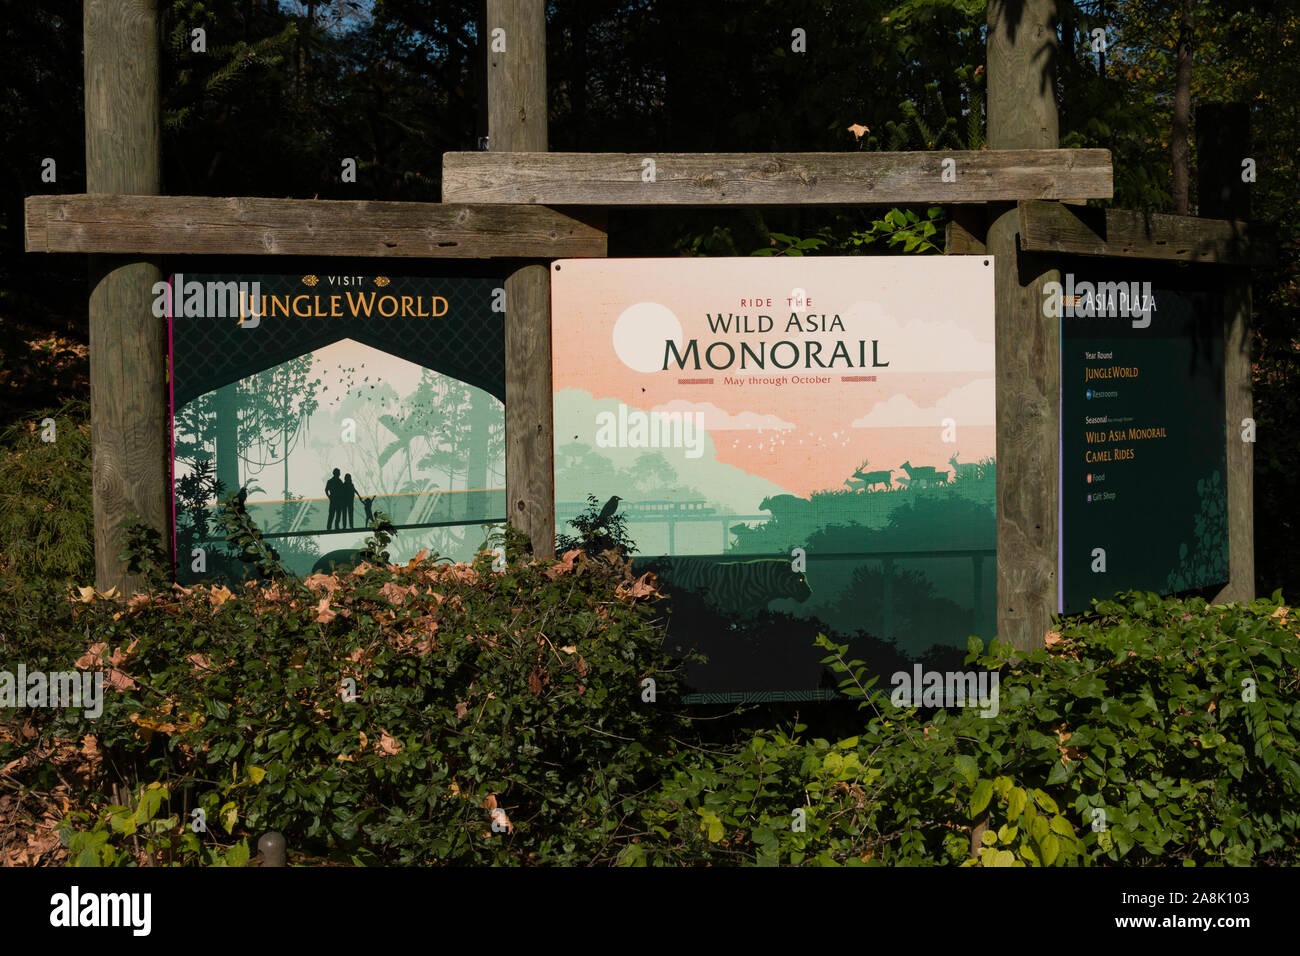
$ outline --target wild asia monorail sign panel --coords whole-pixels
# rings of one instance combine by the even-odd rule
[[[981,256],[615,260],[564,260],[553,264],[552,305],[557,532],[573,534],[570,522],[593,498],[625,516],[642,567],[656,571],[666,593],[670,642],[709,656],[688,675],[701,700],[821,697],[837,684],[812,641],[822,631],[886,674],[962,655],[970,633],[992,636],[995,613],[995,424],[993,271],[990,258]]]

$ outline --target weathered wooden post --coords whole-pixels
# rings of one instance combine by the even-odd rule
[[[1250,601],[1255,597],[1253,514],[1253,443],[1243,439],[1244,420],[1253,418],[1250,334],[1252,307],[1251,271],[1246,265],[1222,266],[1224,289],[1224,364],[1227,443],[1226,455],[1227,511],[1229,546],[1229,583],[1215,596],[1215,602]],[[1249,187],[1243,174],[1243,161],[1250,158],[1249,110],[1246,104],[1205,104],[1198,108],[1196,122],[1198,145],[1198,213],[1199,217],[1244,222],[1250,219]]]
[[[989,203],[987,251],[995,257],[995,291],[997,467],[997,637],[1025,649],[1041,646],[1057,602],[1058,552],[1059,332],[1056,319],[1044,316],[1043,284],[1059,280],[1059,270],[1044,269],[1041,258],[1019,254],[1018,217],[1015,204]],[[989,149],[1053,149],[1059,147],[1056,78],[1056,0],[989,0],[987,11],[987,136]]]
[[[529,535],[536,556],[552,555],[554,550],[554,498],[550,316],[550,273],[547,264],[525,264],[506,279],[505,355],[506,359],[506,499],[510,523]],[[488,143],[490,151],[541,152],[548,150],[546,81],[545,0],[486,0]]]
[[[160,531],[170,550],[167,515],[165,352],[165,325],[152,314],[152,286],[162,278],[157,264],[137,256],[90,256],[89,334],[96,588],[116,587],[125,594],[143,583],[139,577],[128,575],[118,556],[125,539],[124,521],[135,512]],[[161,186],[159,52],[156,0],[84,0],[84,46],[86,174],[88,193],[158,195]]]

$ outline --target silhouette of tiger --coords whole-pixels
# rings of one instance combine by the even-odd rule
[[[812,592],[803,573],[792,570],[790,561],[781,559],[756,559],[745,561],[718,561],[714,559],[691,557],[671,557],[655,568],[662,583],[669,587],[699,594],[720,612],[740,616],[749,616],[765,610],[769,602],[780,599],[793,599],[801,603],[811,596]]]
[[[347,572],[357,566],[360,562],[360,551],[356,549],[340,549],[328,553],[317,560],[311,570],[311,574],[322,573],[327,574]]]

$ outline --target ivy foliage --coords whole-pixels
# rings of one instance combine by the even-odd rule
[[[647,616],[653,586],[616,559],[593,559],[576,550],[560,561],[516,562],[497,572],[486,552],[472,565],[413,560],[403,567],[364,563],[346,575],[314,574],[301,583],[273,576],[248,582],[237,595],[223,586],[174,587],[136,596],[124,605],[93,591],[0,578],[0,671],[104,669],[103,715],[90,719],[82,709],[26,708],[5,713],[26,730],[0,736],[0,764],[13,765],[24,785],[47,791],[61,784],[59,762],[34,758],[67,750],[82,763],[84,814],[64,821],[74,860],[125,863],[126,819],[145,827],[161,858],[206,860],[232,842],[278,829],[293,849],[319,858],[363,864],[558,864],[613,859],[638,795],[656,784],[686,728],[677,706],[678,676]],[[122,810],[121,789],[155,800],[150,782],[164,788],[166,806]],[[210,832],[190,840],[186,807],[204,809]],[[641,684],[649,676],[658,686],[654,704],[643,702]]]
[[[30,420],[16,422],[0,434],[0,571],[28,578],[87,579],[94,576],[91,457],[88,403],[79,401],[37,414]]]
[[[1044,648],[1026,655],[996,641],[986,649],[972,637],[966,664],[999,674],[999,711],[985,718],[975,707],[925,711],[894,705],[859,662],[844,660],[845,649],[822,638],[829,664],[845,678],[840,689],[868,716],[859,735],[837,741],[803,737],[804,724],[785,732],[759,731],[735,753],[699,756],[671,777],[641,812],[649,835],[620,854],[624,865],[673,865],[709,861],[765,865],[1294,865],[1300,861],[1300,704],[1300,633],[1279,595],[1247,605],[1222,605],[1135,593],[1094,604],[1091,614],[1063,620]]]

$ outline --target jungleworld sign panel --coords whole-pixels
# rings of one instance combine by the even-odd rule
[[[563,260],[552,265],[556,531],[573,533],[568,523],[594,496],[599,504],[616,496],[644,568],[655,570],[670,593],[669,641],[704,652],[710,661],[689,671],[690,683],[705,698],[829,696],[837,681],[825,672],[813,640],[821,630],[885,673],[964,647],[970,633],[992,634],[995,609],[995,451],[993,271],[988,257],[847,257],[786,259]]]
[[[1223,323],[1225,302],[1209,271],[1177,267],[1129,266],[1108,262],[1103,266],[1076,260],[1064,266],[1059,306],[1062,335],[1060,605],[1067,614],[1087,609],[1092,598],[1108,598],[1126,589],[1172,593],[1228,582],[1228,557]]]
[[[460,560],[471,559],[485,542],[485,524],[504,521],[504,428],[503,281],[502,277],[335,275],[321,274],[269,275],[176,274],[159,287],[155,311],[171,319],[174,522],[179,581],[189,582],[242,576],[243,567],[227,547],[216,520],[220,497],[243,489],[246,509],[288,568],[299,575],[351,564],[367,536],[367,517],[383,511],[400,530],[389,549],[392,561],[405,561],[424,548]]]

